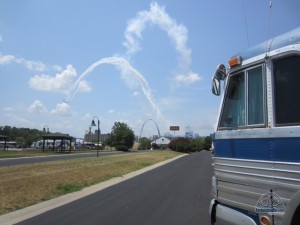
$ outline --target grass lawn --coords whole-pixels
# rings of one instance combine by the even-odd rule
[[[68,154],[68,152],[64,153],[54,152],[50,150],[46,150],[43,152],[40,148],[39,150],[33,149],[26,149],[22,150],[12,150],[6,151],[0,150],[0,159],[3,158],[12,158],[27,157],[40,156],[55,155]],[[78,154],[82,153],[86,153],[97,152],[97,150],[91,150],[85,149],[87,150],[79,150],[81,149],[77,150],[70,153],[78,153]],[[112,150],[108,149],[110,150],[99,150],[100,154],[102,152],[111,152]],[[113,151],[115,151],[114,149]]]
[[[10,158],[27,157],[39,156],[48,155],[54,155],[55,153],[48,151],[42,152],[42,150],[10,150],[6,151],[0,150],[0,159],[3,158]]]
[[[142,153],[133,153],[121,155],[113,155],[96,158],[96,157],[77,159],[62,160],[49,162],[23,165],[6,167],[0,167],[0,215],[31,205],[63,195],[67,193],[80,190],[85,187],[116,177],[121,176],[128,173],[154,164],[161,161],[180,155],[180,153],[169,151],[153,151]]]

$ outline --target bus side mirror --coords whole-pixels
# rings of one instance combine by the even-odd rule
[[[223,64],[219,64],[221,65],[218,65],[217,69],[214,75],[212,83],[212,93],[215,95],[220,96],[221,90],[221,88],[220,81],[225,79],[226,77],[226,69],[224,65]]]
[[[220,96],[221,89],[220,86],[220,81],[215,78],[213,78],[212,85],[212,93],[217,96]]]

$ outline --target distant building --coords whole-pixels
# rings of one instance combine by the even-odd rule
[[[86,142],[90,142],[97,143],[98,141],[98,130],[94,130],[96,131],[94,133],[88,132],[87,131],[85,135],[84,136],[84,141]],[[110,136],[110,134],[101,134],[101,130],[100,133],[99,138],[99,142],[103,142],[107,140]]]
[[[155,140],[159,138],[159,136],[157,135],[153,135],[152,138],[152,140]]]
[[[151,142],[151,145],[154,144],[158,145],[160,147],[167,147],[170,142],[170,139],[167,138],[162,136],[163,137],[160,137],[157,139]]]
[[[185,138],[187,138],[192,139],[194,136],[194,134],[191,126],[186,126],[185,129]]]

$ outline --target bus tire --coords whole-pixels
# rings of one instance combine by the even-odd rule
[[[300,223],[300,205],[299,205],[294,213],[294,216],[293,214],[291,225],[299,225]]]

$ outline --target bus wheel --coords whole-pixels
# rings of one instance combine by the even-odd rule
[[[296,210],[292,218],[292,220],[291,225],[299,225],[300,223],[300,205],[299,205]]]

